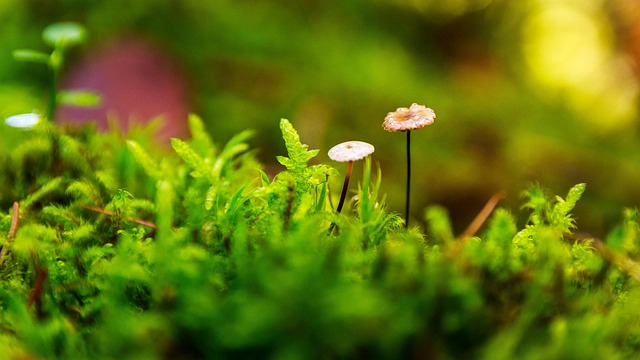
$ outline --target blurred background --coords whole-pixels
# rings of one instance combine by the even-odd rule
[[[202,115],[215,142],[220,144],[247,127],[258,131],[251,144],[259,150],[258,157],[272,173],[281,170],[274,157],[285,153],[278,126],[279,118],[291,119],[305,143],[322,150],[317,162],[330,162],[325,152],[338,142],[363,139],[377,147],[373,159],[382,166],[383,188],[391,211],[404,212],[405,138],[401,133],[386,133],[381,126],[386,113],[415,102],[435,109],[436,123],[412,134],[413,164],[412,225],[423,225],[424,208],[437,203],[447,207],[459,234],[494,192],[507,191],[502,205],[516,212],[522,201],[520,194],[530,183],[539,183],[562,195],[575,183],[587,182],[587,191],[575,212],[580,229],[600,236],[621,218],[621,208],[640,205],[638,91],[640,52],[640,3],[634,0],[449,0],[282,0],[278,1],[214,0],[93,1],[77,0],[4,0],[0,1],[0,117],[44,108],[49,74],[44,67],[17,62],[10,56],[13,49],[28,48],[49,51],[40,39],[43,28],[53,22],[76,21],[88,27],[89,42],[72,51],[62,82],[63,86],[91,88],[103,92],[103,105],[83,113],[61,107],[57,121],[94,120],[104,129],[107,117],[121,121],[145,121],[162,114],[167,122],[161,136],[188,137],[185,126],[188,111]]]

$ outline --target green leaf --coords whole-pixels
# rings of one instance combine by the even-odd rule
[[[156,206],[157,218],[156,220],[158,228],[157,241],[166,241],[169,239],[173,229],[174,213],[173,205],[175,200],[176,195],[174,189],[168,181],[160,181],[157,183]]]
[[[85,174],[91,173],[91,164],[87,160],[84,154],[84,150],[82,144],[74,138],[70,136],[65,135],[61,135],[59,138],[60,157],[64,162],[73,167],[81,170]]]
[[[127,140],[127,146],[133,155],[136,160],[144,170],[146,174],[157,181],[161,180],[163,177],[162,173],[156,163],[146,151],[136,142],[132,140]]]
[[[119,189],[112,199],[111,203],[114,207],[116,209],[122,209],[129,204],[127,203],[134,198],[132,194],[126,190],[124,189]]]
[[[70,90],[66,91],[60,91],[58,94],[58,103],[68,105],[79,107],[93,107],[98,106],[101,102],[101,96],[94,92],[82,90]]]
[[[425,212],[425,218],[427,222],[429,233],[430,235],[437,244],[445,244],[453,242],[455,238],[449,216],[445,207],[433,205],[429,207]]]
[[[65,192],[68,195],[70,195],[89,204],[94,204],[101,205],[102,201],[100,197],[100,192],[93,186],[89,183],[84,181],[73,181],[67,188]]]
[[[294,163],[290,158],[283,156],[277,155],[279,156],[276,156],[277,161],[288,169],[292,169],[294,167]]]
[[[206,195],[205,196],[205,209],[207,210],[211,210],[214,206],[218,198],[218,192],[219,188],[218,184],[213,184],[207,191]]]
[[[569,190],[566,201],[557,195],[556,198],[556,202],[548,216],[550,223],[565,232],[569,231],[575,227],[574,220],[571,215],[570,212],[575,206],[586,188],[586,184],[577,184]]]
[[[328,181],[325,181],[322,183],[318,185],[321,186],[320,193],[319,197],[316,202],[316,212],[320,212],[324,210],[327,196],[328,185]]]
[[[259,172],[261,177],[262,185],[263,186],[268,186],[271,182],[271,181],[265,171],[261,169],[257,169]]]
[[[495,211],[490,220],[486,236],[487,241],[495,241],[507,249],[511,247],[512,241],[517,232],[517,228],[512,215],[507,210],[499,208]]]
[[[289,157],[278,156],[277,160],[289,170],[294,171],[300,171],[306,168],[308,162],[319,153],[319,150],[308,150],[308,145],[301,143],[299,135],[290,122],[286,119],[281,119],[280,123],[280,127]]]
[[[232,196],[228,202],[225,207],[225,212],[231,216],[234,216],[238,209],[240,205],[246,198],[243,194],[247,187],[253,184],[257,179],[255,179],[240,187]]]
[[[213,178],[213,175],[211,169],[202,157],[193,150],[188,144],[183,141],[176,138],[171,138],[171,144],[173,148],[176,152],[193,170],[190,175],[196,178],[205,177]]]
[[[570,189],[567,195],[566,200],[564,200],[558,197],[557,199],[558,201],[556,207],[558,211],[565,215],[569,213],[574,208],[576,204],[579,200],[584,192],[586,188],[586,183],[582,183],[574,186]]]
[[[328,165],[322,164],[317,165],[313,165],[308,168],[310,177],[309,175],[308,182],[309,180],[310,184],[315,186],[327,181],[327,176],[336,176],[340,173],[333,167]]]
[[[215,156],[215,150],[214,144],[210,136],[206,131],[204,124],[202,120],[198,115],[194,114],[189,114],[188,121],[190,131],[192,138],[191,145],[200,155],[205,156]]]
[[[244,142],[253,135],[253,131],[249,130],[246,130],[238,134],[237,134],[230,139],[225,146],[214,163],[212,171],[213,176],[217,178],[221,175],[223,170],[230,162],[235,156],[249,149],[249,145]]]
[[[57,23],[47,26],[44,30],[42,36],[45,43],[53,47],[67,48],[66,47],[82,43],[86,38],[86,31],[84,27],[79,24],[72,22],[60,22],[62,23]]]
[[[58,178],[51,179],[36,191],[30,194],[21,204],[23,209],[28,209],[32,205],[43,198],[52,193],[58,192],[62,192],[64,185],[64,179],[61,177],[56,177]]]
[[[13,58],[19,61],[39,63],[48,64],[50,59],[50,55],[39,51],[28,49],[19,49],[12,52]]]
[[[245,130],[233,136],[227,143],[222,151],[220,156],[229,158],[234,156],[248,149],[248,144],[244,143],[254,135],[254,131],[250,130]]]

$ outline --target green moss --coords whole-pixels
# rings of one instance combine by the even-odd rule
[[[587,357],[632,357],[638,353],[638,311],[633,294],[637,294],[638,218],[632,210],[606,240],[610,247],[598,239],[578,238],[570,212],[584,190],[584,184],[572,188],[564,200],[537,186],[526,191],[527,222],[520,227],[506,209],[496,209],[479,238],[454,239],[446,212],[436,206],[426,213],[431,236],[401,229],[402,219],[386,211],[381,197],[380,169],[374,177],[367,159],[354,209],[337,215],[325,198],[316,190],[333,170],[324,165],[307,166],[308,153],[289,122],[283,130],[289,151],[286,170],[270,178],[261,170],[246,142],[248,135],[239,135],[223,147],[212,143],[198,117],[193,116],[191,140],[173,140],[174,155],[149,145],[152,133],[128,141],[112,133],[102,134],[74,130],[70,133],[45,123],[20,134],[14,150],[1,156],[2,168],[18,176],[0,185],[5,210],[16,200],[19,205],[19,224],[14,237],[9,235],[14,212],[6,211],[0,223],[5,258],[0,268],[0,347],[15,358],[26,355],[47,358],[387,358],[410,357],[563,358],[581,354]],[[340,230],[329,235],[327,229],[335,220]],[[38,144],[44,150],[31,153],[32,144]],[[120,150],[115,154],[99,150],[108,147]]]
[[[45,121],[23,132],[0,125],[0,144],[12,144],[0,156],[0,247],[0,353],[11,358],[83,359],[244,358],[489,358],[636,358],[640,349],[640,308],[637,303],[640,277],[639,219],[636,210],[626,210],[622,221],[605,240],[579,234],[572,212],[586,188],[582,183],[571,188],[565,198],[554,196],[538,185],[524,191],[523,224],[508,209],[496,209],[480,235],[455,238],[446,209],[435,206],[425,212],[429,234],[402,228],[403,218],[386,210],[381,168],[374,173],[370,158],[365,159],[356,198],[340,215],[332,209],[328,178],[338,172],[327,164],[308,165],[320,150],[308,150],[290,121],[281,120],[280,129],[288,153],[277,158],[285,168],[270,177],[261,166],[248,143],[252,132],[242,132],[223,145],[217,144],[208,136],[203,122],[196,115],[190,116],[191,139],[172,139],[172,151],[152,145],[154,125],[132,132],[126,140],[115,129],[105,135],[90,129],[61,129]]]

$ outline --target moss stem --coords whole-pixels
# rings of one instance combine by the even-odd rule
[[[50,66],[52,69],[50,85],[50,93],[49,104],[48,102],[46,117],[49,122],[53,122],[53,118],[58,104],[58,100],[57,96],[59,76],[59,67],[55,65]]]

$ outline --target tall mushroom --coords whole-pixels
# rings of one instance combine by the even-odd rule
[[[406,186],[405,221],[405,228],[408,228],[410,204],[410,187],[411,169],[410,146],[410,134],[411,130],[419,129],[433,123],[436,116],[433,110],[424,106],[413,103],[409,108],[403,107],[399,108],[394,112],[389,112],[385,118],[382,126],[386,130],[392,132],[406,132],[407,171]]]
[[[363,159],[374,152],[375,150],[374,146],[368,143],[360,141],[348,141],[339,144],[331,148],[328,152],[329,158],[335,161],[342,162],[348,162],[348,166],[343,186],[339,203],[337,208],[337,212],[340,213],[344,204],[352,170],[353,168],[353,162]]]

